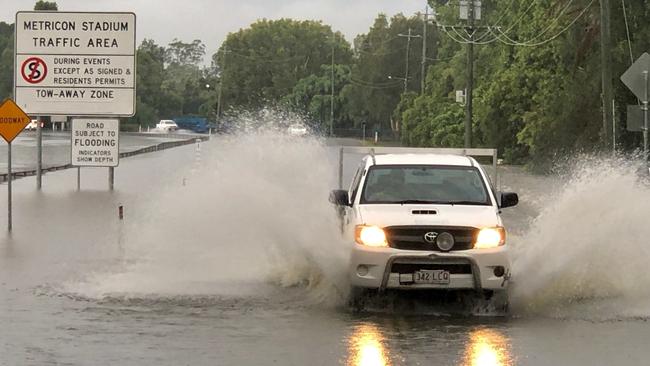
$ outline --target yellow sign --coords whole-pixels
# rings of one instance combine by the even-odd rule
[[[0,106],[0,135],[9,143],[30,123],[31,119],[13,100],[8,98]]]

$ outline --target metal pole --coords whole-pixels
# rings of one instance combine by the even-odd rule
[[[612,152],[615,153],[616,151],[616,125],[615,114],[616,116],[615,109],[615,100],[612,100]]]
[[[410,48],[411,32],[413,31],[409,27],[407,41],[405,69],[404,86],[403,94],[404,93],[406,93],[408,85],[407,86],[408,81],[409,69],[409,58]]]
[[[343,179],[342,174],[343,176],[343,161],[344,149],[342,146],[339,151],[339,169],[338,183],[339,189],[342,189]]]
[[[42,133],[41,122],[40,117],[37,117],[37,170],[36,185],[37,190],[41,190],[42,186]]]
[[[644,70],[643,72],[645,87],[645,96],[642,108],[644,112],[644,126],[643,130],[644,146],[644,159],[646,163],[646,166],[648,166],[648,107],[648,96],[649,92],[648,77],[648,70]]]
[[[425,90],[426,66],[427,41],[427,37],[428,15],[428,4],[425,8],[423,28],[423,38],[422,49],[421,72],[421,93],[423,96]]]
[[[466,97],[466,112],[465,131],[464,142],[465,148],[471,148],[472,144],[472,133],[473,105],[472,101],[473,91],[473,65],[474,61],[473,50],[474,26],[474,0],[468,0],[468,17],[470,37],[470,41],[467,45],[467,73],[468,75]]]
[[[603,122],[603,130],[604,134],[603,139],[606,149],[612,140],[610,135],[612,132],[612,120],[613,116],[609,107],[609,103],[613,99],[612,84],[612,62],[611,51],[610,20],[610,12],[611,10],[609,0],[600,0],[600,20],[601,28],[600,32],[601,38],[601,70]]]
[[[12,231],[12,174],[12,169],[11,142],[9,142],[8,145],[8,186],[7,184],[8,198],[7,204],[8,210],[8,232],[11,233]]]
[[[332,33],[333,39],[332,37],[331,56],[331,87],[330,110],[330,117],[329,136],[332,137],[333,135],[334,111],[334,87],[335,89],[334,82],[334,55],[335,47],[334,49],[335,39],[335,35],[336,34]]]
[[[222,93],[224,81],[225,69],[226,65],[227,47],[228,46],[224,45],[223,56],[223,64],[221,70],[221,76],[219,86],[217,106],[217,121],[219,122],[221,121],[222,103]]]
[[[109,167],[108,177],[109,181],[109,190],[111,190],[111,192],[114,188],[114,167]]]
[[[78,167],[77,170],[77,191],[80,191],[81,183],[81,172],[80,167]]]

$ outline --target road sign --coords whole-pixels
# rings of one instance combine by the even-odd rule
[[[94,119],[72,119],[72,130],[71,165],[80,167],[84,166],[99,167],[116,167],[119,163],[119,119],[106,119],[96,118]]]
[[[136,81],[135,38],[136,18],[134,13],[33,12],[17,12],[15,27],[15,54],[14,93],[17,104],[28,113],[35,115],[121,116],[131,116],[135,114],[135,87]]]
[[[644,123],[644,117],[642,107],[638,105],[627,105],[627,131],[639,132],[643,131]]]
[[[632,64],[620,78],[623,83],[632,91],[639,100],[648,102],[648,83],[650,78],[644,77],[644,72],[646,73],[650,72],[650,54],[644,53]]]
[[[12,99],[6,99],[0,106],[0,135],[10,144],[16,136],[30,123],[31,119]]]

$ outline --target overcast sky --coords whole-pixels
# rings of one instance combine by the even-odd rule
[[[160,0],[57,0],[60,11],[133,11],[137,17],[137,33],[138,43],[145,38],[152,38],[159,44],[166,45],[175,38],[187,42],[198,38],[206,44],[207,58],[216,51],[228,33],[236,31],[261,18],[273,19],[286,18],[320,20],[343,33],[350,42],[358,33],[366,33],[378,13],[382,12],[390,16],[401,12],[407,16],[423,10],[427,0],[186,0],[182,1]],[[0,21],[14,23],[16,11],[33,9],[36,0],[3,0]]]

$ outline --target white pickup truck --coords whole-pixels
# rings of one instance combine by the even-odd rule
[[[376,155],[374,153],[363,158],[348,190],[333,190],[329,200],[340,207],[343,217],[343,233],[351,245],[351,257],[349,271],[353,303],[370,290],[381,291],[388,289],[403,290],[413,289],[440,290],[469,290],[484,299],[500,298],[503,305],[507,305],[507,290],[510,277],[510,263],[506,241],[506,232],[499,214],[501,209],[518,204],[517,193],[497,193],[481,165],[473,157],[458,155],[424,154],[396,154]]]
[[[172,132],[178,130],[178,125],[172,120],[160,120],[158,124],[156,125],[156,129],[161,131],[164,132]]]

